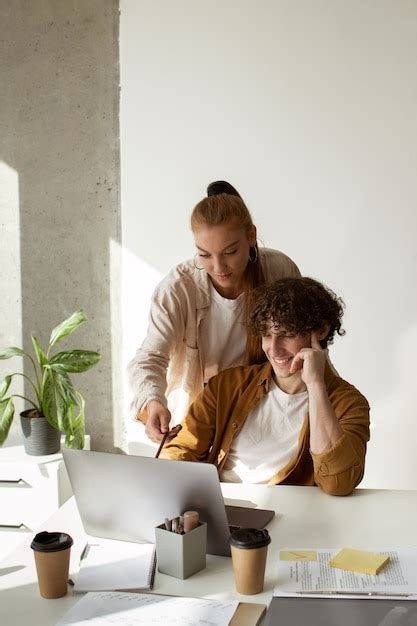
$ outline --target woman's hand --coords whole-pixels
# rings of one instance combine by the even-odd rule
[[[165,433],[169,432],[168,439],[169,440],[177,434],[179,427],[177,426],[170,430],[169,429],[169,425],[171,418],[171,413],[162,403],[156,400],[151,400],[147,406],[148,418],[146,424],[145,431],[149,439],[157,443],[161,441]]]

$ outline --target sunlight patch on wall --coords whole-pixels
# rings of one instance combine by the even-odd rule
[[[122,301],[123,350],[123,363],[126,365],[140,345],[146,333],[151,299],[153,291],[164,275],[124,247],[122,253],[122,287],[121,291]]]
[[[1,228],[0,277],[2,305],[0,309],[0,348],[11,346],[22,346],[22,320],[20,242],[19,187],[19,177],[17,172],[4,162],[0,162],[0,220]],[[22,444],[18,414],[24,409],[22,400],[14,398],[16,410],[14,421],[8,438],[5,444],[6,446]],[[23,371],[22,359],[14,356],[11,360],[0,361],[0,382],[6,374]],[[23,378],[14,376],[13,383],[13,393],[23,395]]]
[[[141,345],[147,329],[151,297],[154,289],[161,279],[163,275],[119,243],[111,241],[111,257],[121,264],[121,271],[115,274],[115,280],[112,276],[111,298],[112,302],[112,329],[114,316],[113,311],[117,309],[116,298],[118,298],[119,313],[118,320],[119,327],[115,327],[112,339],[112,344],[116,342],[113,349],[119,351],[120,371],[113,374],[114,385],[121,399],[120,405],[122,414],[121,421],[123,425],[123,439],[126,439],[126,426],[131,425],[129,410],[130,392],[128,386],[127,374],[126,370],[128,362],[132,359],[137,349]],[[121,276],[121,280],[116,285],[116,276]],[[111,262],[112,272],[116,263]]]

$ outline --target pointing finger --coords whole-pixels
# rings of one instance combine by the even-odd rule
[[[313,331],[311,335],[311,346],[313,349],[322,351],[322,348],[319,342],[317,335],[317,333]]]

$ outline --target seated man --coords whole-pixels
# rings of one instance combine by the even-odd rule
[[[161,458],[208,462],[216,465],[223,482],[237,482],[303,485],[317,485],[329,495],[348,495],[363,478],[366,447],[369,436],[369,405],[360,392],[333,372],[327,361],[325,348],[332,342],[335,332],[342,336],[341,319],[343,314],[342,301],[320,283],[310,278],[287,278],[255,290],[249,324],[251,332],[260,335],[267,361],[261,365],[245,366],[228,369],[213,377],[190,408],[179,433],[163,450]]]

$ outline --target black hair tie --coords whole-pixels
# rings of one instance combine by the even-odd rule
[[[236,196],[240,198],[241,197],[237,190],[229,183],[226,181],[216,181],[209,184],[207,188],[207,195],[208,197],[221,194],[223,193]]]

